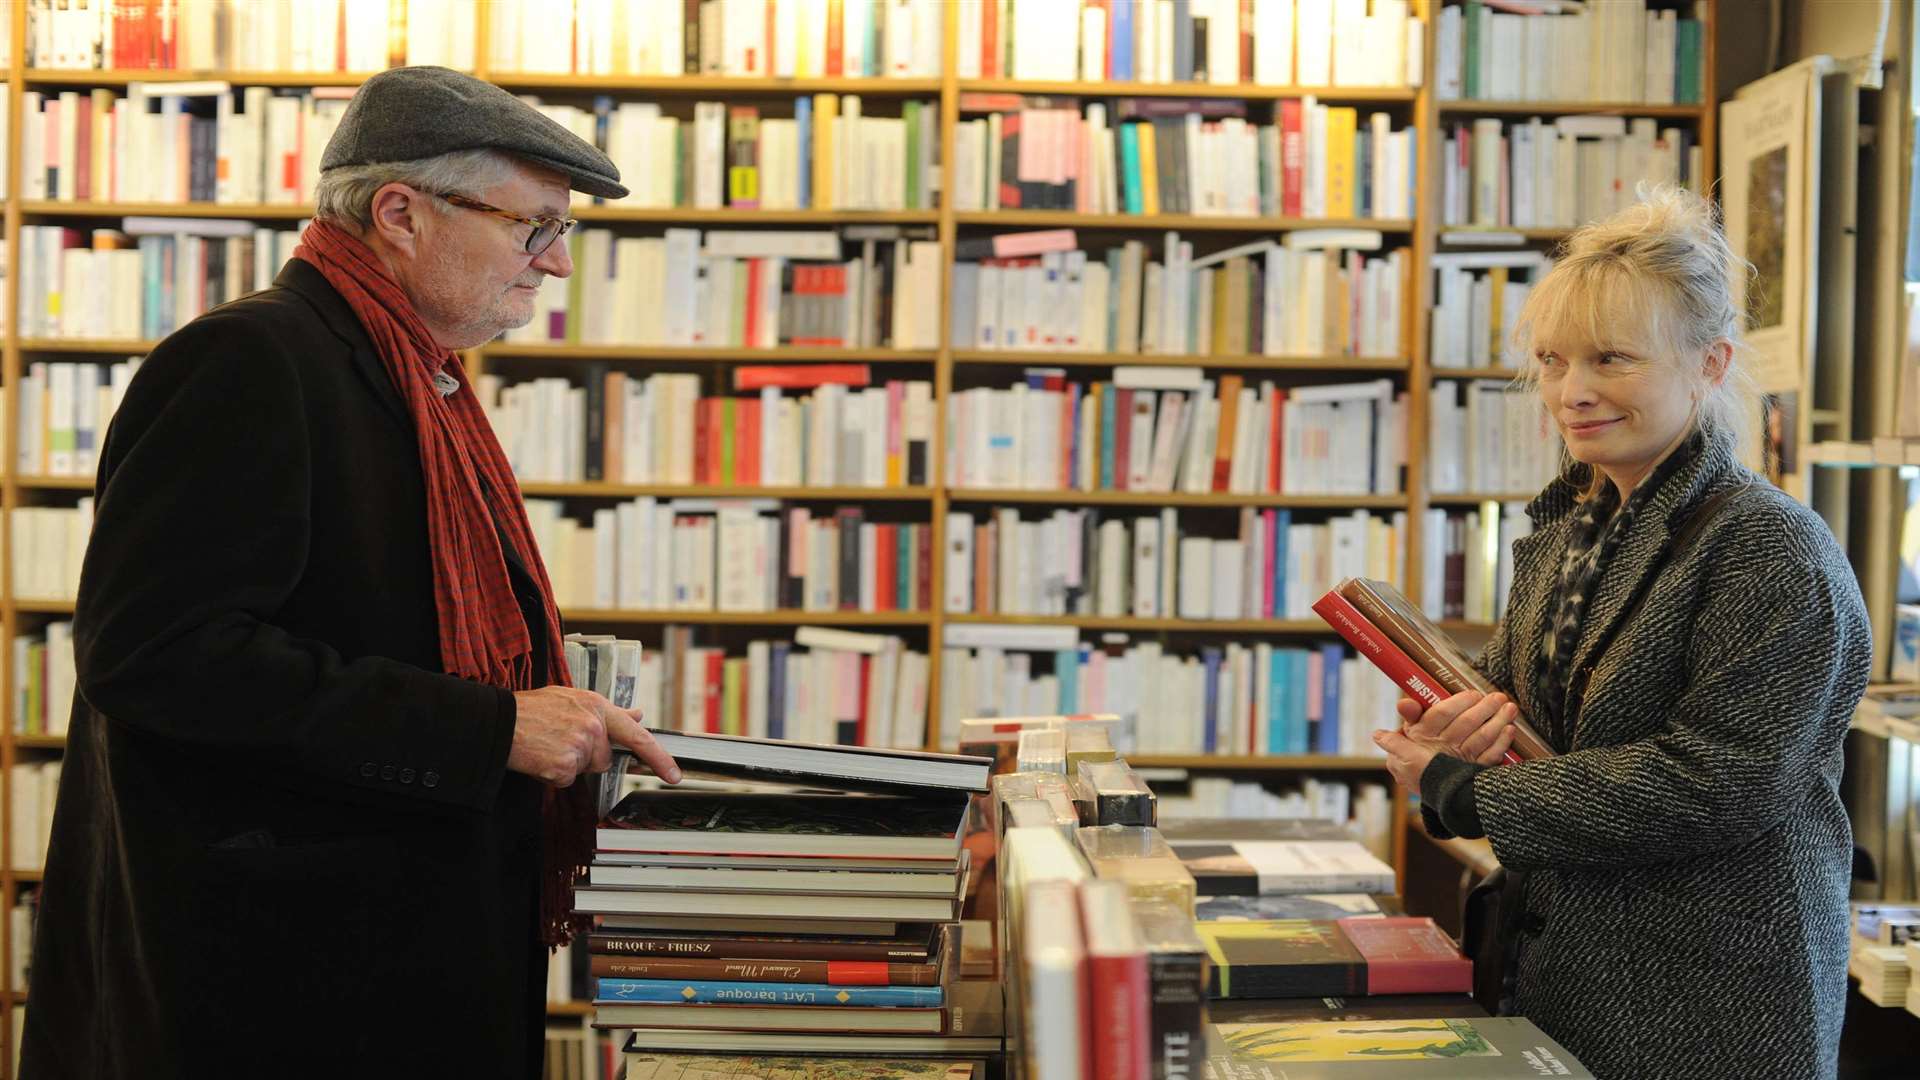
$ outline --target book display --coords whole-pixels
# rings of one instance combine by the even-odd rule
[[[299,0],[267,5],[24,0],[0,3],[5,42],[6,346],[0,368],[7,568],[0,623],[15,650],[0,672],[0,776],[7,777],[5,1032],[27,1008],[21,968],[40,859],[23,822],[60,757],[73,690],[71,622],[99,452],[119,398],[151,345],[201,312],[271,283],[309,216],[320,148],[359,81],[392,64],[441,63],[496,81],[610,153],[635,193],[621,202],[576,199],[572,277],[545,281],[532,323],[468,354],[469,372],[516,470],[568,630],[642,640],[630,698],[664,734],[939,752],[961,746],[962,720],[1096,712],[1115,715],[1111,747],[1137,769],[1185,770],[1162,797],[1185,812],[1361,823],[1353,838],[1391,871],[1403,870],[1406,809],[1369,738],[1399,691],[1315,615],[1312,601],[1348,576],[1389,582],[1449,633],[1471,641],[1502,611],[1510,545],[1547,460],[1501,342],[1553,242],[1638,176],[1715,176],[1712,28],[1717,6],[1663,3],[1596,28],[1518,27],[1528,50],[1601,30],[1620,43],[1618,87],[1591,66],[1536,87],[1495,85],[1509,14],[1440,0],[770,0],[635,4],[604,0]],[[900,854],[607,850],[586,895],[617,928],[694,939],[724,920],[758,920],[765,947],[811,916],[755,902],[784,858],[864,859],[819,891],[843,921],[874,930],[955,921],[957,900],[886,859],[933,859],[964,875],[960,852]],[[953,1035],[946,1000],[916,1009],[922,1030],[653,1026],[646,1075],[675,1076],[677,1054],[921,1050],[937,1055]],[[1197,935],[1141,918],[1136,941],[1083,938],[1079,965],[1145,954],[1149,975],[1205,957]],[[885,990],[951,990],[934,935]],[[744,896],[728,910],[634,911],[631,896]],[[725,983],[707,971],[601,965],[594,978]],[[759,1002],[673,1004],[630,998],[626,1009],[779,1009]],[[1045,909],[1057,927],[1101,900],[1076,894]],[[635,807],[631,823],[689,820],[694,811]],[[582,991],[595,958],[586,942],[572,959]]]

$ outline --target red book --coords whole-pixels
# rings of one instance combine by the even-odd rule
[[[1134,391],[1126,388],[1116,390],[1114,445],[1114,490],[1126,490],[1130,458],[1130,435],[1132,427],[1132,406]]]
[[[775,365],[771,363],[748,363],[733,369],[733,389],[738,390],[759,390],[765,386],[777,386],[783,390],[811,390],[816,386],[867,386],[875,379],[871,368],[863,363],[794,363],[790,365]]]
[[[1002,117],[1002,164],[1000,177],[995,178],[999,184],[1001,209],[1022,209],[1019,165],[1021,140],[1022,112],[1009,112]]]
[[[872,676],[872,656],[858,654],[858,712],[854,745],[870,746],[869,723],[869,695]]]
[[[764,260],[757,258],[746,259],[747,267],[747,289],[744,307],[745,325],[743,329],[743,344],[751,348],[760,346],[761,323],[764,317],[760,302],[764,269]]]
[[[725,656],[723,649],[715,648],[707,651],[705,658],[704,701],[705,731],[711,734],[722,734],[722,713],[723,679]]]
[[[897,576],[899,567],[898,550],[898,526],[890,524],[876,525],[877,567],[876,594],[876,609],[882,611],[899,610],[898,599]]]
[[[1255,0],[1238,0],[1238,17],[1239,81],[1243,83],[1252,83],[1254,66],[1254,15],[1253,11]]]
[[[1279,125],[1281,130],[1282,216],[1297,217],[1302,216],[1302,198],[1304,187],[1305,137],[1301,99],[1287,98],[1279,102]]]
[[[1366,960],[1366,986],[1368,995],[1466,993],[1472,990],[1473,964],[1431,918],[1418,917],[1339,918],[1338,927]]]
[[[735,403],[736,423],[735,484],[755,486],[762,484],[761,467],[762,409],[759,399],[737,399]]]
[[[933,610],[931,595],[932,530],[929,525],[915,526],[913,537],[915,564],[912,582],[914,594],[911,599],[911,610],[924,612]]]
[[[826,0],[826,42],[825,75],[829,77],[838,77],[844,75],[843,30],[843,7],[842,0]]]
[[[1312,609],[1351,645],[1360,656],[1371,663],[1424,707],[1432,706],[1450,695],[1411,658],[1336,591],[1330,590],[1312,605]]]
[[[1078,433],[1076,419],[1079,405],[1081,401],[1079,384],[1075,384],[1061,395],[1061,413],[1059,430],[1062,434],[1062,449],[1056,486],[1060,491],[1074,488],[1076,479],[1072,473],[1075,460],[1073,449]]]
[[[1000,73],[999,52],[998,4],[985,2],[982,6],[981,64],[979,73],[984,80],[998,78]]]
[[[1276,509],[1269,508],[1262,511],[1263,531],[1265,545],[1262,553],[1262,604],[1260,617],[1272,619],[1278,615],[1276,602],[1284,598],[1275,596],[1275,561],[1279,547],[1277,539],[1278,519]]]
[[[712,484],[722,484],[730,482],[723,474],[726,429],[724,410],[726,402],[717,397],[702,400],[707,410],[706,427],[706,441],[707,479],[700,482]]]
[[[712,413],[711,407],[713,399],[703,398],[696,402],[694,421],[693,452],[693,484],[711,484],[709,471],[712,466],[708,451],[709,443],[708,434]]]
[[[1283,464],[1283,422],[1287,391],[1279,388],[1272,396],[1271,409],[1268,428],[1269,444],[1267,449],[1269,457],[1269,494],[1282,492]]]
[[[92,199],[92,151],[93,147],[92,126],[93,109],[90,95],[83,95],[78,99],[75,121],[75,160],[68,163],[75,171],[75,197],[79,200]]]
[[[1091,1040],[1091,1075],[1104,1080],[1150,1080],[1153,1061],[1150,978],[1147,953],[1127,903],[1125,886],[1113,881],[1086,881],[1079,888],[1087,957],[1087,1007]]]

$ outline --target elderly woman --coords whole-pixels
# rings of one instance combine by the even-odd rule
[[[1580,230],[1525,305],[1518,334],[1533,383],[1573,462],[1528,508],[1536,531],[1515,543],[1512,600],[1479,665],[1503,693],[1457,695],[1426,710],[1403,701],[1404,731],[1378,734],[1397,780],[1421,793],[1427,826],[1440,835],[1485,836],[1518,884],[1508,896],[1523,907],[1512,955],[1512,1013],[1529,1017],[1604,1078],[1833,1077],[1845,1003],[1851,831],[1838,791],[1844,734],[1867,679],[1871,641],[1862,601],[1848,563],[1822,519],[1745,469],[1735,452],[1751,427],[1749,381],[1742,378],[1735,260],[1708,204],[1692,194],[1662,189],[1611,219]],[[1559,756],[1507,766],[1487,765],[1508,742],[1515,710],[1527,716]]]

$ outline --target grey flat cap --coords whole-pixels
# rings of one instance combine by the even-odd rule
[[[613,162],[598,149],[506,91],[464,73],[435,65],[394,68],[369,78],[354,95],[322,154],[321,172],[341,167],[419,159],[456,151],[489,148],[514,155],[567,174],[573,189],[604,198],[624,198],[628,193]]]

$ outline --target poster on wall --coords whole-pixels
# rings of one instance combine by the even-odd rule
[[[1753,349],[1753,371],[1763,393],[1787,393],[1801,390],[1809,377],[1813,340],[1811,268],[1817,259],[1819,77],[1831,63],[1826,57],[1814,57],[1744,87],[1721,110],[1722,195],[1727,236],[1734,253],[1754,267],[1747,283],[1748,339]]]

